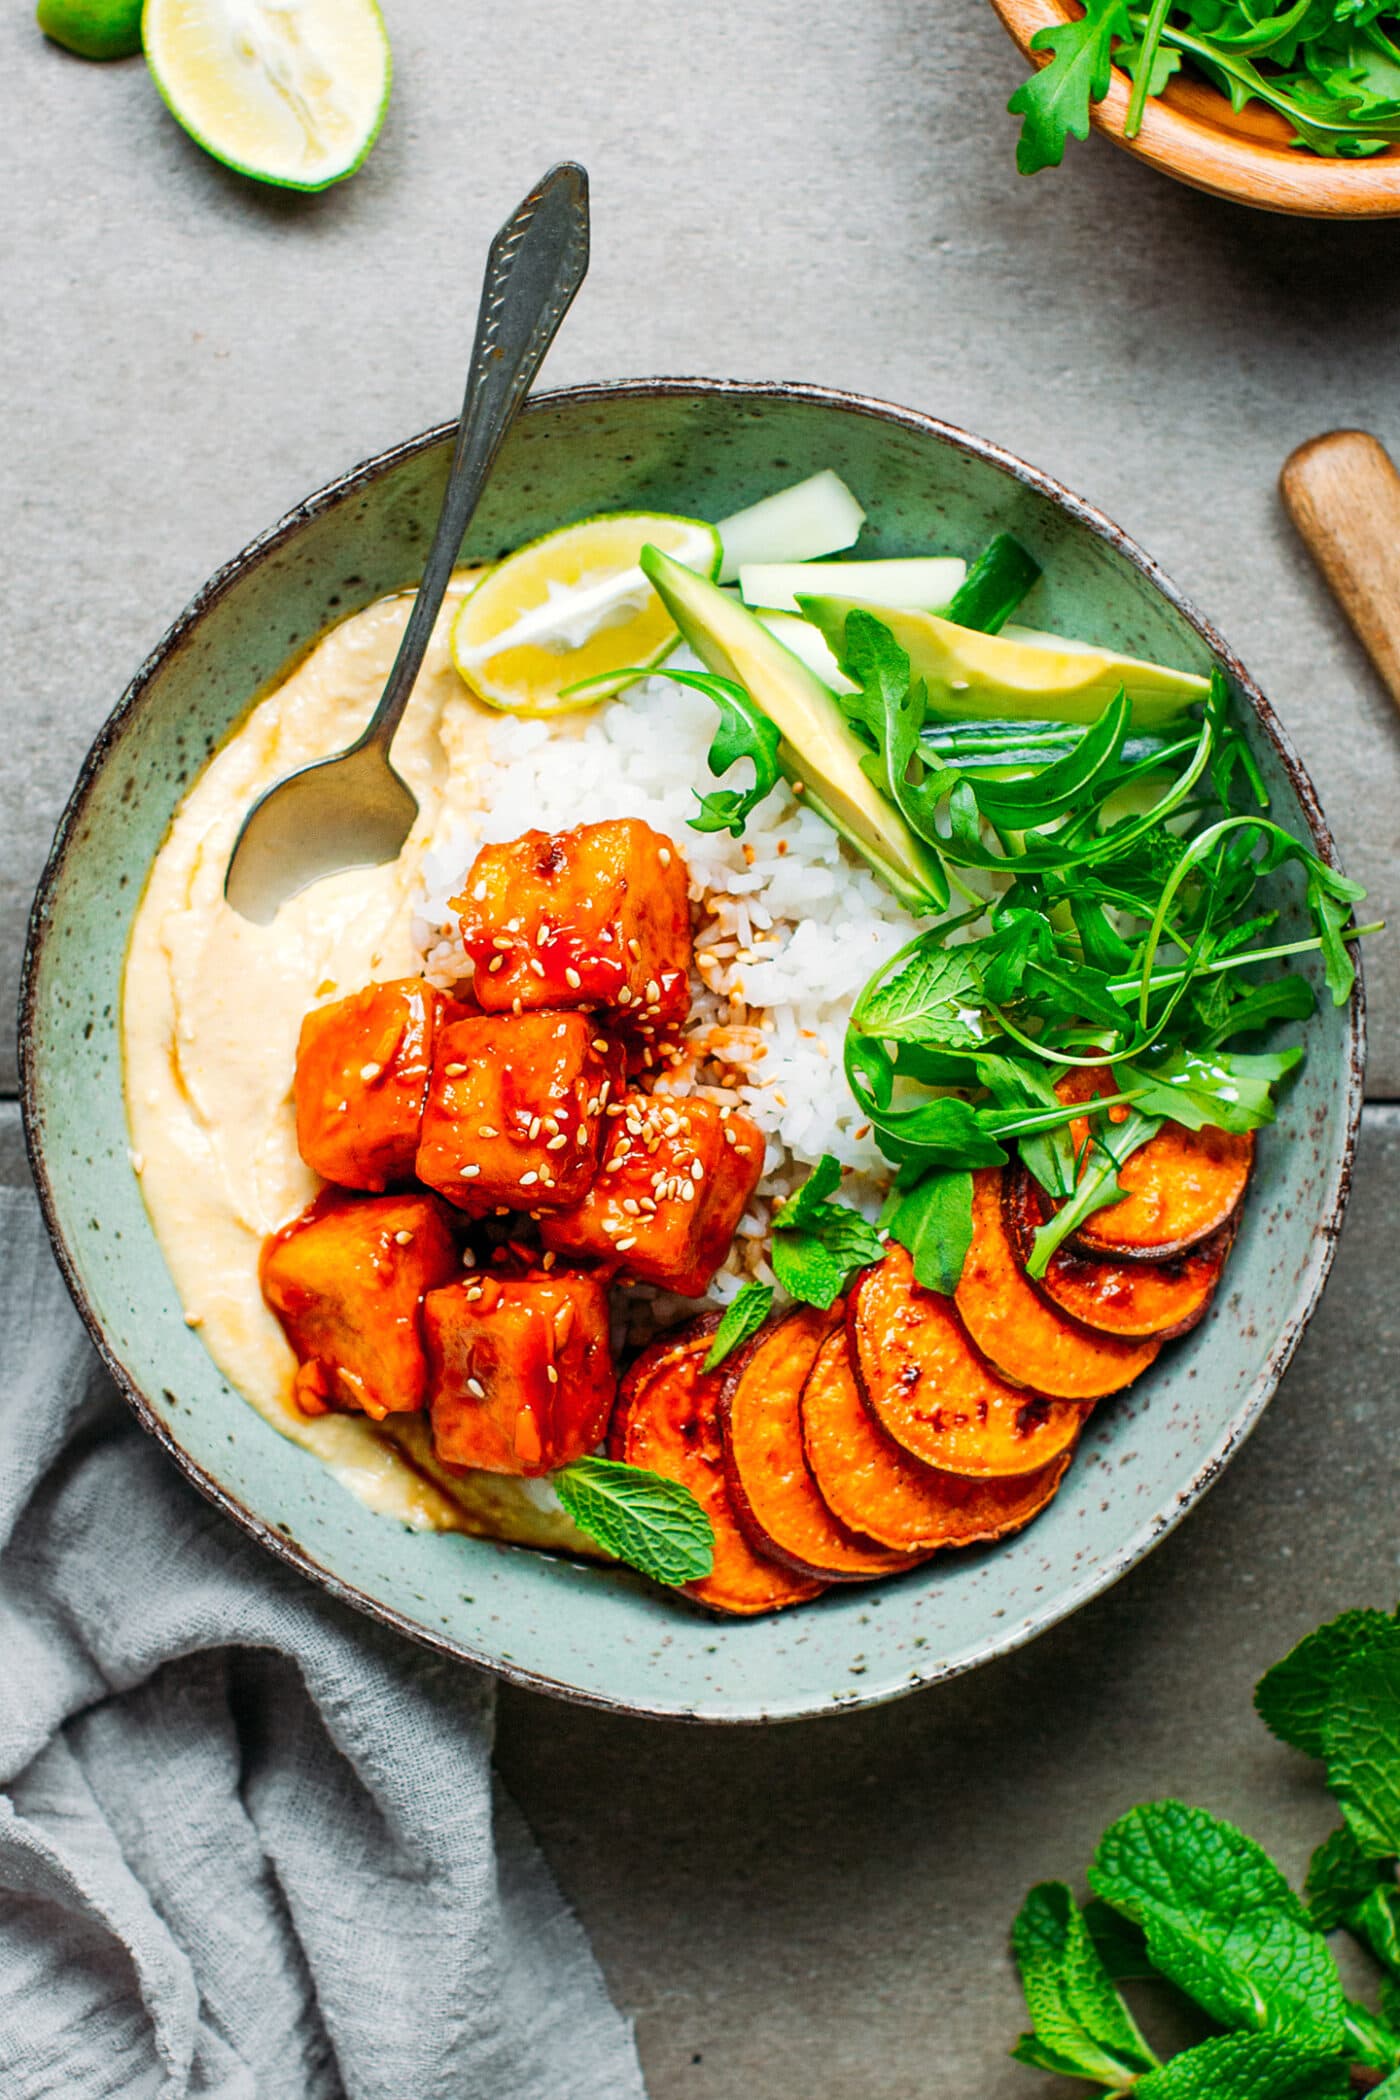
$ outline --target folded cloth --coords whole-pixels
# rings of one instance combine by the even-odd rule
[[[0,2091],[5,2100],[212,2097],[234,2100],[645,2100],[632,2038],[519,1815],[492,1780],[493,1680],[439,1659],[340,1607],[254,1547],[194,1493],[134,1423],[92,1354],[58,1276],[30,1193],[0,1191],[0,1789]]]

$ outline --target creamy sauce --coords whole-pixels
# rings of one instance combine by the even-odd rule
[[[345,747],[361,732],[382,690],[407,618],[411,596],[383,599],[335,628],[249,717],[206,767],[184,800],[156,859],[134,923],[125,971],[122,1020],[125,1083],[132,1156],[154,1228],[186,1313],[224,1376],[281,1432],[322,1459],[345,1486],[376,1510],[419,1529],[458,1529],[538,1545],[592,1551],[542,1485],[488,1474],[446,1475],[432,1459],[425,1420],[407,1415],[376,1425],[348,1414],[305,1418],[291,1400],[294,1355],[258,1287],[258,1261],[264,1238],[299,1213],[321,1185],[297,1153],[292,1087],[298,1031],[306,1009],[346,995],[368,982],[417,974],[409,923],[422,857],[441,823],[470,817],[474,767],[489,716],[467,693],[451,663],[447,634],[470,577],[463,573],[451,586],[394,747],[394,763],[419,799],[419,818],[397,862],[329,877],[287,902],[266,928],[246,922],[223,901],[224,871],[243,816],[260,794],[288,772]]]

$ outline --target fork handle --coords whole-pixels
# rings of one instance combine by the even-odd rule
[[[1381,442],[1364,431],[1345,429],[1329,433],[1303,444],[1287,459],[1280,476],[1281,491],[1291,518],[1392,697],[1400,706],[1400,474]]]
[[[550,170],[500,229],[489,251],[467,384],[443,504],[416,598],[382,697],[355,749],[378,745],[386,753],[405,710],[466,533],[499,450],[587,270],[589,253],[588,180],[581,165],[565,161]]]

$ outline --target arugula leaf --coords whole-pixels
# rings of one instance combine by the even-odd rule
[[[740,685],[716,675],[667,672],[679,682],[699,686],[713,699],[721,717],[706,756],[710,774],[720,778],[743,758],[752,761],[755,779],[749,790],[723,789],[699,797],[700,813],[688,820],[689,827],[703,833],[727,830],[734,837],[742,837],[748,817],[770,793],[780,778],[778,752],[781,741],[780,731]]]
[[[979,1083],[988,1089],[999,1109],[1052,1112],[1062,1107],[1044,1069],[999,1055],[977,1059],[975,1070]],[[1077,1159],[1067,1120],[1050,1129],[1019,1137],[1019,1158],[1047,1194],[1059,1201],[1074,1195]]]
[[[824,1155],[809,1177],[772,1218],[771,1263],[781,1285],[794,1299],[828,1309],[843,1290],[851,1272],[879,1261],[883,1253],[883,1243],[876,1229],[854,1208],[827,1200],[841,1183],[841,1168],[833,1155]]]
[[[748,1280],[742,1286],[723,1314],[702,1366],[705,1373],[715,1370],[740,1346],[761,1329],[771,1308],[774,1294],[772,1287]]]
[[[1400,1624],[1393,1622],[1339,1661],[1333,1675],[1321,1725],[1327,1782],[1360,1849],[1378,1859],[1400,1856]]]
[[[1363,1651],[1373,1641],[1383,1637],[1396,1622],[1385,1612],[1367,1609],[1346,1612],[1310,1633],[1260,1679],[1253,1696],[1256,1712],[1275,1736],[1313,1758],[1322,1759],[1326,1754],[1325,1719],[1340,1668],[1353,1655]]]
[[[1114,1066],[1114,1076],[1122,1091],[1136,1093],[1139,1113],[1175,1121],[1194,1130],[1210,1125],[1232,1132],[1252,1131],[1274,1120],[1273,1087],[1303,1060],[1301,1048],[1254,1056],[1220,1051],[1207,1054],[1178,1047],[1155,1066],[1129,1061]]]
[[[1022,115],[1023,123],[1017,150],[1017,167],[1025,176],[1061,163],[1068,138],[1087,139],[1090,107],[1108,92],[1115,39],[1131,39],[1132,26],[1125,0],[1089,0],[1082,20],[1039,30],[1032,39],[1032,50],[1051,50],[1051,61],[1017,89],[1008,102],[1009,113]]]
[[[1232,2034],[1213,2038],[1176,2056],[1132,2087],[1135,2100],[1350,2100],[1355,2091],[1347,2063],[1320,2053],[1300,2053],[1287,2039],[1272,2035]]]
[[[1059,1883],[1042,1883],[1031,1889],[1012,1928],[1012,1945],[1034,2031],[1021,2037],[1011,2054],[1019,2060],[1064,2075],[1093,2079],[1121,2090],[1157,2062],[1108,1974],[1068,1887]]]
[[[574,1523],[617,1557],[659,1582],[673,1586],[704,1577],[713,1567],[713,1531],[709,1518],[684,1484],[642,1468],[590,1455],[572,1462],[549,1477],[563,1507]]]
[[[1088,1876],[1095,1893],[1144,1928],[1149,1952],[1157,1968],[1225,2026],[1287,2034],[1301,2053],[1338,2054],[1345,2042],[1345,2000],[1332,1952],[1281,1873],[1257,1844],[1226,1822],[1176,1801],[1162,1801],[1137,1807],[1112,1825],[1101,1840]]]
[[[926,1173],[907,1187],[895,1186],[881,1213],[881,1224],[892,1238],[909,1250],[918,1283],[949,1296],[957,1287],[973,1235],[971,1172],[953,1169]]]
[[[1329,1931],[1342,1924],[1381,1882],[1383,1869],[1379,1862],[1362,1852],[1347,1826],[1334,1831],[1314,1850],[1304,1884],[1310,1912],[1319,1930]]]
[[[1134,1151],[1156,1134],[1161,1121],[1132,1110],[1120,1124],[1103,1121],[1088,1143],[1087,1156],[1072,1196],[1035,1233],[1025,1272],[1033,1278],[1043,1277],[1055,1252],[1090,1216],[1120,1200],[1124,1194],[1117,1172]]]

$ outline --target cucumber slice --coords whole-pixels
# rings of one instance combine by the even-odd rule
[[[730,516],[718,525],[723,551],[719,582],[733,582],[744,564],[803,561],[838,552],[855,543],[866,515],[849,488],[832,470],[824,470]]]
[[[962,626],[991,634],[999,632],[1042,573],[1039,563],[1010,534],[998,533],[974,563],[954,600],[943,609],[949,619]]]
[[[649,546],[642,551],[641,564],[686,640],[710,670],[739,682],[782,734],[778,764],[804,798],[857,851],[910,911],[923,915],[947,903],[947,881],[936,853],[912,832],[897,809],[862,771],[859,749],[844,720],[834,694],[808,666],[781,644],[755,614],[718,587]]]
[[[743,563],[738,574],[744,600],[752,607],[797,612],[797,593],[836,593],[859,596],[867,604],[945,611],[967,577],[967,563],[956,557],[915,557],[911,558],[842,562]]]

